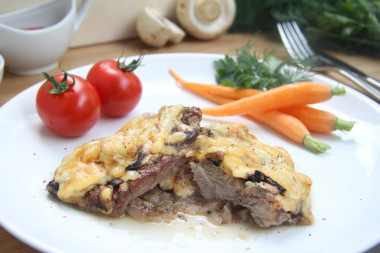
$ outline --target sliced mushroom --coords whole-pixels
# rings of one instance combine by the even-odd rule
[[[236,12],[236,4],[234,0],[179,0],[177,3],[177,18],[182,26],[189,34],[198,39],[206,40],[213,39],[217,37],[228,30],[228,29],[233,23]]]
[[[162,13],[155,9],[149,7],[145,7],[142,12],[138,15],[136,26],[137,32],[141,40],[148,45],[154,47],[162,47],[168,42],[174,43],[178,43],[184,39],[185,33],[183,30],[174,23],[168,19],[164,17]]]

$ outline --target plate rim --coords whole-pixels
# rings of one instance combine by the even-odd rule
[[[32,236],[26,233],[20,228],[15,226],[10,222],[5,219],[2,212],[0,212],[0,223],[3,228],[9,233],[16,238],[29,246],[33,248],[45,251],[54,251],[58,249],[52,247],[48,244],[43,241],[39,240]],[[6,102],[0,107],[0,118],[5,114],[8,108],[19,102],[19,100],[30,93],[34,93],[37,89],[45,80],[41,80],[22,91],[17,94]],[[224,57],[226,54],[202,53],[159,53],[155,54],[150,54],[143,57],[177,57],[179,58],[184,56],[189,57]],[[345,84],[345,88],[351,93],[352,93],[369,106],[376,110],[380,115],[380,105],[373,100],[351,87],[346,85]],[[68,70],[72,72],[77,72],[83,69],[91,67],[94,63],[87,64]],[[374,241],[372,245],[367,250],[375,246],[380,242],[380,237],[379,240]],[[334,80],[328,77],[323,76],[321,77],[325,78],[330,81]]]

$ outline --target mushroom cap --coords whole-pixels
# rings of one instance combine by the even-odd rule
[[[213,39],[217,37],[228,30],[228,29],[232,24],[234,20],[236,12],[236,4],[234,0],[178,0],[176,9],[177,13],[177,18],[181,25],[189,34],[198,39],[206,40]]]
[[[185,36],[185,32],[173,22],[163,16],[161,12],[155,9],[146,6],[137,18],[136,27],[137,32],[141,40],[148,45],[154,47],[160,47],[164,46],[167,42],[178,43],[183,40]]]

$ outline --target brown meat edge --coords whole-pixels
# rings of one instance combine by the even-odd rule
[[[176,173],[178,169],[188,162],[189,158],[173,155],[174,156],[165,157],[150,164],[138,164],[140,171],[144,171],[141,177],[134,181],[129,181],[125,182],[120,179],[114,179],[108,182],[106,186],[112,186],[113,190],[111,209],[110,211],[105,204],[101,200],[100,195],[103,185],[97,185],[87,193],[83,202],[76,204],[78,207],[87,211],[96,212],[110,215],[115,217],[124,215],[129,201],[137,197],[154,188],[162,180],[167,176]],[[194,128],[193,132],[188,133],[188,138],[178,145],[179,148],[191,147],[198,136],[198,132],[200,129],[200,123],[202,116],[200,109],[196,107],[186,107],[181,119],[182,123],[190,125]],[[57,197],[57,195],[59,188],[59,183],[53,180],[47,184],[46,188],[49,193]]]
[[[225,173],[211,162],[206,161],[201,163],[193,162],[189,162],[194,175],[194,179],[197,183],[203,196],[208,200],[214,200],[229,201],[235,206],[241,206],[247,209],[249,214],[256,224],[258,227],[269,227],[274,225],[287,224],[295,224],[304,223],[305,219],[302,218],[302,213],[294,214],[283,210],[280,203],[275,199],[275,195],[278,194],[271,191],[266,188],[262,188],[259,184],[246,185],[246,180],[235,178],[231,175]]]

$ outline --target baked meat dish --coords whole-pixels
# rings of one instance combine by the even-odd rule
[[[55,171],[53,180],[47,184],[47,191],[66,203],[73,204],[84,210],[116,217],[127,215],[139,220],[148,221],[169,221],[187,214],[206,215],[213,223],[222,224],[237,222],[248,222],[260,227],[266,227],[283,224],[313,224],[313,216],[310,209],[309,198],[312,182],[307,176],[297,172],[289,155],[284,149],[263,144],[243,125],[218,123],[205,126],[200,125],[202,115],[199,108],[177,105],[161,107],[157,114],[145,113],[131,120],[121,129],[113,135],[86,143],[75,148],[71,154],[64,158],[61,164]]]

